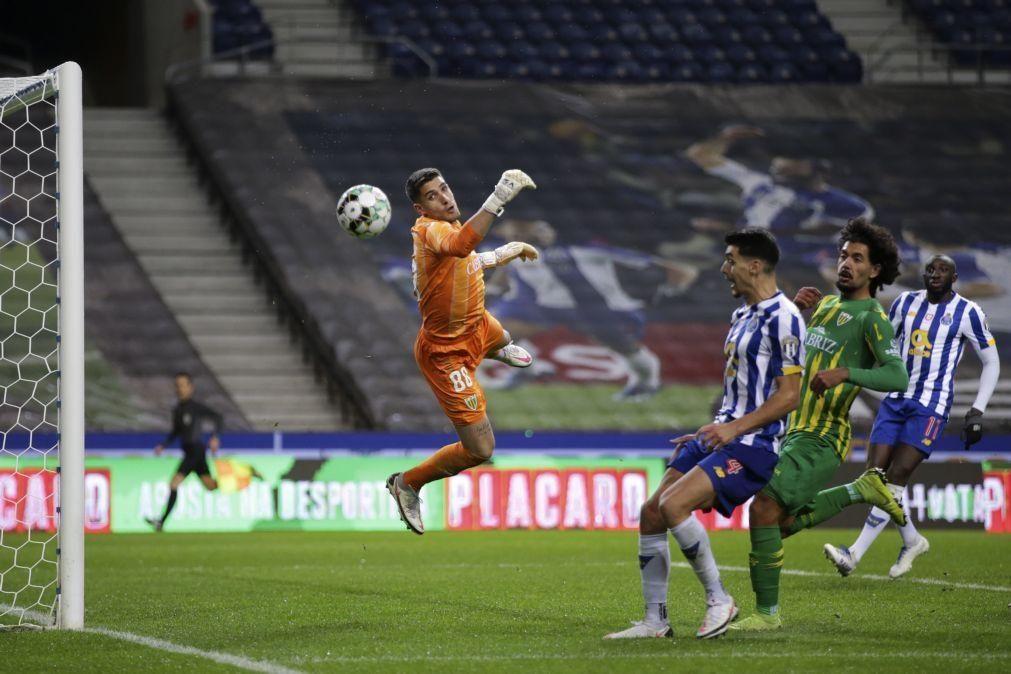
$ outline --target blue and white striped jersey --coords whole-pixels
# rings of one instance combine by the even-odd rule
[[[718,165],[707,169],[707,173],[735,183],[742,189],[743,221],[747,226],[761,227],[775,231],[804,229],[823,224],[829,224],[841,227],[853,218],[860,217],[872,218],[874,211],[864,199],[838,188],[829,186],[822,190],[815,191],[776,184],[768,174],[752,170],[734,160],[726,159]]]
[[[724,351],[727,358],[724,380],[724,394],[721,408],[716,417],[717,422],[724,423],[741,417],[760,407],[777,389],[775,379],[781,376],[802,373],[804,358],[805,324],[797,307],[780,291],[772,297],[754,305],[743,305],[734,312]],[[786,430],[786,416],[737,440],[743,444],[765,448],[778,453],[780,439]]]
[[[889,318],[895,330],[896,346],[904,359],[910,376],[908,390],[890,393],[889,397],[914,400],[938,415],[947,417],[952,403],[955,372],[967,340],[978,353],[985,349],[995,347],[995,341],[987,325],[985,314],[977,304],[956,293],[949,301],[939,304],[932,304],[927,301],[926,290],[904,292],[891,304]]]

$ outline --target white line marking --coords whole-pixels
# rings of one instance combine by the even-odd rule
[[[884,659],[929,659],[982,660],[1011,660],[1011,653],[979,653],[961,651],[929,652],[833,652],[829,654],[812,652],[740,652],[721,650],[714,652],[688,653],[680,649],[671,649],[667,651],[655,651],[630,653],[616,652],[604,652],[575,654],[541,653],[525,653],[494,655],[426,655],[410,656],[388,655],[364,656],[338,656],[307,658],[305,662],[322,663],[327,662],[352,664],[357,663],[387,662],[392,663],[429,662],[495,662],[533,660],[548,660],[563,661],[676,658],[680,660],[701,659],[720,659],[779,660],[800,658],[822,660],[827,658],[870,659],[877,661]]]
[[[0,615],[13,615],[20,613],[23,620],[31,621],[31,627],[47,627],[53,622],[50,614],[32,609],[26,609],[13,605],[4,603],[0,605]],[[17,627],[22,625],[3,625],[2,627]]]
[[[1011,593],[1011,586],[992,585],[952,581],[939,578],[911,578],[893,579],[885,575],[871,574],[853,574],[850,578],[884,581],[898,585],[910,583],[915,584],[949,587],[959,589],[1004,593]],[[781,574],[791,576],[827,578],[841,580],[839,574],[804,570],[784,569]],[[531,563],[523,562],[511,563],[501,562],[494,565],[500,568],[557,567],[561,564]],[[632,566],[634,562],[582,562],[564,563],[560,565],[589,566]],[[482,564],[472,563],[432,564],[433,568],[479,568]],[[749,568],[738,566],[726,566],[717,564],[720,571],[749,573]],[[671,562],[671,568],[688,569],[692,568],[687,562]]]
[[[94,627],[84,629],[83,631],[126,641],[168,652],[195,656],[247,670],[269,674],[304,674],[300,671],[267,661],[254,660],[240,656],[216,651],[207,651],[188,646],[179,645],[163,640],[105,628]]]

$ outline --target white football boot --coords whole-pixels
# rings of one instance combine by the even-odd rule
[[[511,342],[510,343],[489,355],[488,358],[507,364],[511,367],[520,368],[529,368],[533,363],[533,358],[527,350]]]
[[[920,536],[918,541],[910,547],[902,546],[896,562],[889,570],[889,576],[894,579],[902,576],[911,570],[913,561],[919,556],[929,551],[930,546],[928,541],[925,537]]]
[[[652,638],[669,638],[673,636],[673,632],[669,624],[664,622],[660,622],[634,621],[630,628],[617,632],[606,635],[603,639],[629,639]]]
[[[844,546],[834,546],[826,543],[823,547],[825,557],[832,562],[841,576],[845,577],[851,574],[855,569],[857,564],[848,548]]]
[[[420,510],[421,500],[418,494],[411,487],[404,483],[401,473],[396,473],[388,477],[386,484],[387,489],[397,504],[402,521],[407,525],[408,529],[419,535],[425,533]]]
[[[700,639],[708,639],[717,637],[725,633],[732,622],[737,618],[739,612],[732,597],[730,597],[728,602],[707,606],[703,621],[696,633],[696,637]]]

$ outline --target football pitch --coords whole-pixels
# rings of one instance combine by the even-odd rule
[[[826,529],[803,533],[787,541],[782,603],[785,628],[779,632],[731,636],[701,643],[693,637],[703,611],[701,588],[673,544],[670,605],[675,640],[604,642],[600,637],[642,617],[635,533],[521,531],[429,534],[318,533],[180,534],[92,536],[87,539],[87,630],[80,633],[35,630],[0,632],[0,670],[11,672],[257,671],[264,672],[515,672],[716,671],[993,672],[1011,670],[1011,536],[927,531],[932,547],[908,577],[895,581],[886,578],[900,541],[894,530],[883,533],[854,576],[840,579],[821,555],[823,542],[851,543],[856,531]],[[747,572],[747,533],[713,532],[713,546],[727,586],[746,614],[754,607]]]

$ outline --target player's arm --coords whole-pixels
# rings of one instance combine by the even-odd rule
[[[891,324],[883,314],[878,312],[867,312],[864,316],[864,338],[875,359],[876,367],[868,368],[836,368],[820,372],[811,380],[811,389],[817,395],[821,395],[826,390],[847,381],[864,388],[882,392],[903,391],[907,390],[909,377],[905,364],[893,343],[894,333]]]
[[[172,426],[169,432],[163,440],[154,447],[154,452],[156,456],[160,455],[166,446],[172,443],[179,435],[181,431],[181,419],[175,408],[172,415]]]
[[[1000,363],[994,339],[987,326],[985,316],[975,306],[970,306],[967,318],[963,318],[963,333],[972,345],[983,366],[976,398],[966,415],[962,435],[966,449],[982,439],[982,418],[999,379],[1000,371]]]
[[[724,128],[719,133],[712,137],[698,142],[690,146],[685,152],[685,156],[702,169],[707,171],[714,168],[727,161],[726,155],[733,144],[742,139],[765,136],[760,128],[743,125],[733,125]]]
[[[815,307],[824,296],[818,288],[807,286],[809,287],[802,287],[796,294],[793,300],[794,305],[802,311],[806,311]]]
[[[484,203],[481,209],[467,220],[461,228],[448,232],[433,232],[436,236],[436,241],[428,241],[437,252],[458,257],[466,257],[473,251],[485,236],[497,217],[504,213],[504,207],[525,188],[536,189],[536,184],[526,173],[516,168],[504,172],[493,190]],[[534,255],[532,259],[536,259],[536,250]],[[509,259],[515,259],[518,254]]]
[[[694,436],[708,449],[715,450],[731,442],[735,439],[783,418],[796,409],[799,400],[801,373],[798,367],[794,372],[775,378],[777,389],[763,404],[753,411],[735,420],[725,423],[714,423],[703,426]]]

